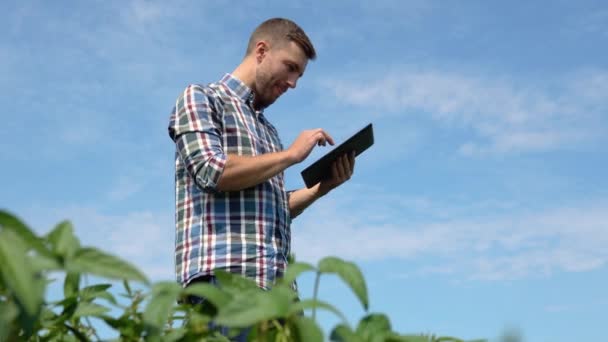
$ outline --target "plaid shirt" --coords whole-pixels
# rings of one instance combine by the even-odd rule
[[[255,186],[240,191],[224,192],[217,190],[218,181],[223,171],[228,154],[252,156],[281,151],[283,147],[277,131],[265,118],[262,111],[256,111],[253,107],[254,92],[239,80],[227,73],[219,82],[204,86],[190,84],[178,98],[170,119],[169,134],[176,145],[175,164],[176,228],[175,262],[177,280],[185,285],[197,276],[211,275],[216,268],[243,275],[256,281],[259,287],[267,289],[284,273],[290,251],[290,219],[287,193],[284,188],[283,173]]]

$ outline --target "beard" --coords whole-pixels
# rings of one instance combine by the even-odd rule
[[[268,107],[275,102],[278,97],[281,96],[275,93],[276,82],[272,78],[269,73],[259,70],[256,74],[255,87],[254,91],[255,95],[254,104],[254,108],[258,109],[264,109]]]

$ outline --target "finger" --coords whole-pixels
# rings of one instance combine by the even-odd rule
[[[325,146],[326,146],[327,142],[327,140],[325,136],[323,134],[321,137],[322,145]]]
[[[325,146],[326,144],[326,139],[322,132],[317,132],[315,135],[315,140],[317,141],[317,145],[321,146]]]
[[[332,171],[332,180],[336,181],[339,177],[339,173],[338,169],[337,162],[333,162],[331,167]]]
[[[350,179],[350,177],[352,173],[352,169],[350,160],[350,156],[347,154],[346,154],[342,156],[342,163],[344,171],[344,177],[346,180]]]
[[[355,159],[356,161],[355,154],[357,154],[353,151],[349,156],[350,166],[351,176],[354,172],[355,164]]]
[[[341,180],[345,179],[346,175],[347,174],[345,169],[344,168],[343,162],[344,156],[340,156],[335,162],[338,173],[338,176],[340,180]]]
[[[323,135],[327,142],[329,142],[330,145],[334,145],[335,144],[333,139],[327,132],[322,129],[320,129],[320,131]]]

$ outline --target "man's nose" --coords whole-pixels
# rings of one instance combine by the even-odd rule
[[[298,78],[296,77],[290,77],[289,79],[288,77],[287,83],[289,87],[295,89],[297,85]]]

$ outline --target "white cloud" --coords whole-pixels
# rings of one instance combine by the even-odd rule
[[[306,9],[320,22],[326,22],[332,24],[317,26],[311,25],[303,28],[310,36],[320,56],[324,55],[323,51],[331,50],[338,42],[348,42],[352,46],[367,46],[370,39],[387,34],[392,34],[396,31],[413,30],[417,29],[425,19],[429,18],[429,14],[436,10],[437,5],[428,0],[392,1],[381,0],[372,2],[364,1],[347,1],[342,3],[338,2],[332,2],[332,6],[349,8],[350,15],[344,16],[336,16],[334,11],[329,11],[323,6],[310,6],[308,2],[300,2],[298,10]],[[365,27],[365,30],[357,30],[352,27]],[[293,6],[294,2],[289,2],[289,6]]]
[[[517,254],[508,256],[492,257],[487,256],[468,261],[464,266],[471,271],[470,279],[491,280],[499,280],[519,278],[529,276],[547,276],[557,271],[576,272],[582,272],[597,269],[607,264],[608,259],[605,253],[599,253],[595,251],[589,253],[580,248],[572,247],[564,249],[551,247],[539,250],[528,249]],[[561,237],[558,239],[565,239],[568,237]]]
[[[110,200],[115,201],[120,201],[124,200],[141,191],[146,184],[146,178],[142,177],[130,177],[125,175],[119,177],[115,183],[110,189],[107,196]]]
[[[606,109],[606,105],[608,104],[608,70],[598,69],[586,69],[570,77],[572,81],[569,89],[573,96],[583,99],[583,103],[591,105],[590,110],[597,110]],[[608,10],[606,13],[608,18]]]
[[[394,201],[393,196],[383,199],[372,192],[371,200],[366,202],[365,208],[351,208],[353,201],[345,194],[333,199],[321,199],[314,207],[293,222],[294,249],[297,259],[315,262],[324,256],[335,255],[349,260],[364,261],[399,259],[412,261],[411,265],[420,265],[417,274],[453,274],[461,278],[494,280],[547,275],[557,272],[581,272],[600,268],[608,264],[608,251],[604,248],[608,243],[608,203],[602,202],[592,204],[582,203],[567,207],[554,208],[535,213],[524,213],[520,210],[504,211],[502,204],[495,207],[494,215],[458,217],[461,210],[448,205],[428,203],[420,206],[418,201]],[[428,213],[429,220],[408,219],[410,212]],[[443,205],[444,216],[433,214]],[[391,209],[383,208],[383,203],[391,203]]]
[[[566,32],[572,34],[588,36],[590,34],[596,34],[605,38],[608,38],[608,10],[604,9],[599,10],[594,10],[572,18],[565,29]]]
[[[140,25],[144,24],[148,22],[153,22],[158,20],[164,16],[168,15],[173,12],[174,7],[164,2],[147,1],[139,0],[135,0],[130,3],[129,10],[126,15],[127,21]]]
[[[65,219],[70,220],[74,226],[76,236],[80,239],[82,246],[92,246],[121,257],[138,267],[152,280],[169,280],[174,279],[173,259],[174,237],[174,222],[172,212],[168,211],[160,214],[147,211],[132,211],[120,214],[106,214],[97,209],[87,206],[70,206],[61,208],[41,207],[32,207],[22,212],[16,213],[28,224],[40,233],[46,233],[51,230],[54,225]]]
[[[499,280],[550,275],[559,272],[584,272],[605,267],[608,263],[608,252],[605,247],[608,243],[608,203],[600,201],[578,204],[526,214],[514,204],[488,201],[459,207],[422,198],[400,198],[396,196],[386,196],[368,189],[353,187],[355,194],[365,190],[370,195],[365,207],[358,206],[351,192],[335,193],[332,197],[319,200],[291,225],[294,251],[298,260],[316,263],[322,257],[333,255],[357,262],[402,261],[410,265],[404,270],[394,269],[397,274],[407,272],[408,276],[436,274],[458,279]],[[53,225],[66,218],[71,220],[83,245],[94,246],[117,255],[135,264],[154,280],[173,278],[174,221],[172,211],[165,211],[161,214],[148,211],[128,211],[123,213],[109,214],[88,206],[69,206],[57,208],[32,207],[18,213],[42,234],[49,231]],[[485,213],[470,217],[471,212]]]
[[[385,115],[403,115],[407,114],[426,115],[441,124],[453,128],[472,129],[474,133],[470,141],[463,140],[457,150],[464,155],[470,155],[538,151],[543,151],[561,148],[596,138],[606,129],[606,121],[600,114],[608,108],[608,70],[596,70],[582,71],[537,85],[530,81],[496,78],[468,73],[428,69],[424,70],[408,67],[398,67],[374,77],[363,73],[346,78],[331,76],[321,81],[322,90],[343,104],[375,109]]]

